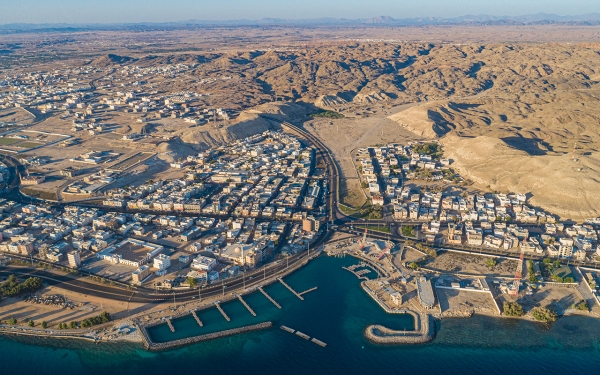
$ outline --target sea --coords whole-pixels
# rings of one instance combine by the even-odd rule
[[[72,375],[163,374],[398,374],[592,374],[600,372],[600,319],[583,316],[563,317],[551,326],[526,321],[479,316],[466,319],[446,319],[438,323],[436,339],[427,344],[408,346],[384,346],[372,344],[364,338],[363,331],[369,324],[381,324],[397,330],[413,330],[413,319],[406,315],[387,314],[360,287],[358,278],[341,267],[359,263],[354,257],[336,258],[321,256],[300,270],[286,277],[285,281],[298,292],[317,286],[317,290],[304,295],[303,302],[278,282],[264,288],[283,308],[279,310],[259,292],[244,298],[257,314],[254,318],[238,300],[222,304],[230,319],[229,323],[214,307],[198,313],[205,326],[201,329],[193,318],[183,318],[174,321],[176,332],[172,333],[165,324],[149,330],[153,340],[161,342],[267,321],[273,321],[273,328],[196,344],[163,352],[146,352],[140,344],[119,342],[94,344],[86,341],[0,336],[0,374]],[[282,324],[328,343],[324,348],[279,328]]]

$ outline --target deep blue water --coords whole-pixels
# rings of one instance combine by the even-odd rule
[[[63,341],[43,339],[0,337],[0,374],[111,374],[161,374],[184,373],[245,374],[368,374],[372,373],[417,374],[568,374],[596,373],[600,367],[600,320],[586,317],[565,317],[550,327],[529,322],[485,317],[444,320],[434,341],[426,345],[385,347],[370,344],[363,338],[362,331],[369,324],[377,323],[398,329],[411,328],[412,322],[407,316],[387,315],[359,286],[356,277],[340,267],[358,262],[351,258],[338,259],[321,257],[298,272],[285,278],[286,282],[299,292],[318,285],[318,290],[305,295],[305,301],[300,301],[278,282],[266,289],[284,308],[278,310],[261,294],[249,295],[246,300],[259,316],[255,318],[237,301],[223,305],[232,320],[229,324],[214,308],[200,313],[206,329],[202,331],[192,318],[175,321],[176,333],[172,333],[165,327],[159,327],[151,334],[166,340],[269,320],[275,322],[273,329],[230,337],[160,353],[148,353],[136,344],[113,343],[96,345],[82,341]],[[282,324],[301,331],[328,344],[326,349],[277,328]]]

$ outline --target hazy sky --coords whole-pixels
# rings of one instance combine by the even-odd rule
[[[290,18],[315,18],[320,17],[351,18],[366,18],[383,15],[387,15],[396,18],[433,16],[438,17],[450,17],[471,14],[518,15],[543,12],[564,15],[572,15],[596,12],[600,12],[600,0],[594,0],[389,0],[180,0],[176,1],[168,0],[0,0],[0,24],[17,22],[36,23],[89,23],[152,22],[175,21],[194,19],[212,20],[221,19],[259,19],[265,17]]]

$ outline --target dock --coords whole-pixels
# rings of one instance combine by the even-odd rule
[[[230,321],[230,318],[228,316],[221,307],[219,303],[220,302],[215,302],[215,305],[217,308],[228,322]]]
[[[269,295],[264,291],[262,287],[259,286],[258,288],[262,293],[266,297],[278,308],[281,309],[281,306]]]
[[[203,323],[202,322],[197,315],[196,311],[194,310],[192,310],[192,314],[196,321],[199,325],[201,327],[203,327]]]
[[[296,335],[306,340],[309,340],[314,343],[322,347],[326,347],[328,345],[327,344],[315,338],[311,338],[307,335],[299,331],[295,331],[295,330],[289,327],[282,325],[281,324],[280,328],[285,331]]]
[[[355,275],[355,276],[361,280],[368,280],[368,279],[364,274],[369,272],[371,271],[367,270],[355,271],[356,268],[360,267],[360,265],[355,265],[347,267],[342,266],[342,268],[350,272]]]
[[[313,287],[313,288],[306,290],[297,294],[302,295],[303,295],[307,293],[311,292],[317,289],[317,287]]]
[[[238,298],[241,302],[248,310],[253,316],[257,316],[257,315],[253,310],[246,302],[241,295],[237,295]]]
[[[173,325],[172,324],[171,320],[168,317],[166,320],[167,324],[172,332],[174,333],[175,331],[175,329]]]
[[[304,298],[292,288],[286,283],[284,282],[282,278],[278,278],[279,281],[289,290],[301,300],[304,300]]]

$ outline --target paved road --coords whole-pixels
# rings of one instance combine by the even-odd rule
[[[159,291],[143,287],[130,290],[114,286],[100,284],[92,282],[84,276],[64,275],[49,271],[30,267],[9,265],[0,270],[0,275],[5,276],[12,274],[25,277],[30,276],[36,276],[41,278],[49,285],[56,286],[74,292],[115,300],[144,303],[158,303],[172,301],[174,296],[176,301],[182,302],[194,300],[201,294],[202,298],[220,295],[244,288],[248,289],[256,286],[265,280],[278,275],[296,266],[307,259],[308,255],[307,250],[287,258],[250,271],[241,276],[224,280],[220,283],[202,288],[201,293],[196,289],[187,290]],[[312,245],[316,248],[328,240],[330,233],[324,231],[320,238]],[[311,251],[311,255],[316,254]]]

